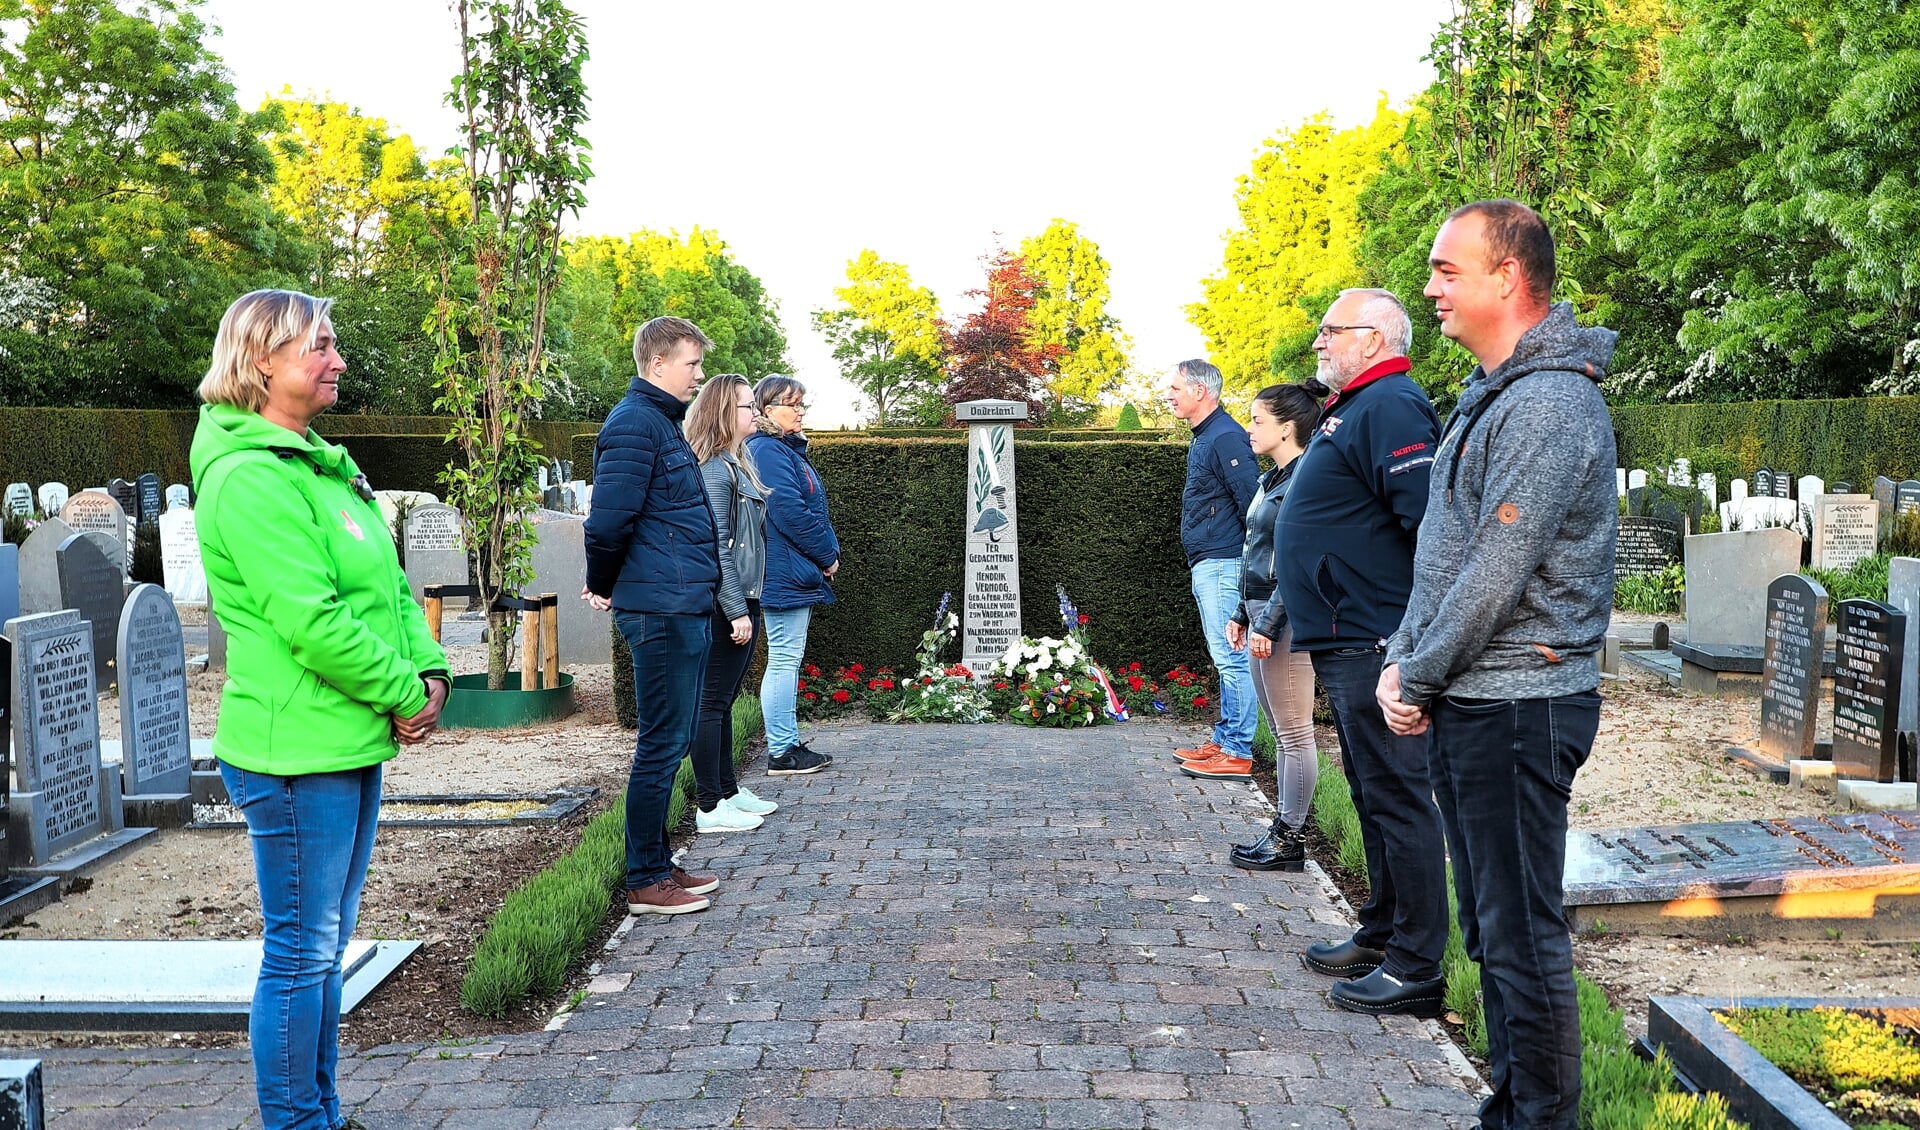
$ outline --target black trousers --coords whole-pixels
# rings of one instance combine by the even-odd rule
[[[759,601],[748,601],[748,615],[754,625],[752,637],[745,646],[733,643],[731,621],[717,608],[712,617],[713,642],[708,655],[695,737],[691,749],[698,807],[709,812],[722,800],[739,791],[733,754],[732,708],[763,632]]]

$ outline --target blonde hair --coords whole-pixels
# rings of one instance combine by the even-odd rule
[[[220,321],[207,374],[199,385],[198,395],[204,402],[236,407],[258,413],[268,400],[266,377],[255,364],[291,341],[303,340],[310,351],[322,326],[330,323],[331,298],[318,298],[292,290],[262,289],[245,294],[231,304]]]
[[[722,374],[710,378],[703,384],[688,410],[683,427],[687,438],[699,462],[703,464],[723,453],[732,455],[756,490],[764,490],[751,461],[743,455],[744,434],[736,434],[735,420],[738,407],[738,389],[752,388],[746,378],[738,374]]]

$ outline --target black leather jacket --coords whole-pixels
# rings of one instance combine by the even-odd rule
[[[1234,621],[1270,640],[1277,640],[1284,631],[1287,621],[1285,609],[1276,592],[1276,521],[1294,469],[1299,463],[1297,458],[1285,466],[1271,469],[1261,478],[1259,488],[1248,510],[1242,561],[1242,602],[1232,617]],[[1259,623],[1250,623],[1247,601],[1267,601]]]

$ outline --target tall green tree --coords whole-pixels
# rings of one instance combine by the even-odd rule
[[[583,184],[591,175],[583,129],[589,113],[582,70],[588,54],[584,23],[559,0],[454,0],[463,63],[447,99],[462,117],[461,184],[471,210],[454,233],[435,315],[441,395],[436,407],[454,417],[449,439],[459,444],[466,461],[444,472],[448,498],[463,514],[476,555],[478,588],[489,618],[488,688],[503,689],[517,614],[495,608],[501,595],[514,594],[532,577],[530,513],[538,502],[534,487],[539,445],[526,433],[525,422],[542,396],[549,304],[560,274],[563,220],[584,204]]]
[[[1388,156],[1401,153],[1407,117],[1381,100],[1369,124],[1338,131],[1325,113],[1266,140],[1249,173],[1240,176],[1235,195],[1240,225],[1227,234],[1221,272],[1202,281],[1203,299],[1187,308],[1188,318],[1205,336],[1210,356],[1221,368],[1230,390],[1247,393],[1286,373],[1305,377],[1316,367],[1310,346],[1319,318],[1337,290],[1364,282],[1357,251],[1363,232],[1358,199]]]
[[[827,339],[844,377],[868,397],[869,423],[877,427],[934,423],[944,416],[947,406],[937,396],[946,354],[937,298],[930,289],[914,285],[905,265],[885,261],[869,248],[847,263],[847,284],[835,290],[840,306],[813,314],[814,325]]]
[[[219,317],[231,300],[257,284],[294,281],[301,258],[297,233],[277,218],[264,195],[275,168],[261,136],[266,120],[242,111],[192,0],[0,0],[0,271],[39,283],[51,297],[52,311],[0,332],[0,401],[107,406],[190,405]]]
[[[1048,384],[1054,412],[1064,422],[1082,422],[1093,414],[1103,396],[1113,390],[1128,373],[1130,342],[1106,306],[1110,298],[1109,267],[1095,242],[1080,233],[1077,225],[1056,216],[1041,234],[1023,239],[1019,251],[1037,287],[1028,322],[1036,346],[1058,346],[1058,360]]]
[[[409,135],[390,133],[385,120],[363,114],[344,104],[311,97],[300,100],[286,90],[260,108],[271,125],[265,137],[277,165],[268,199],[301,233],[308,256],[303,273],[307,290],[336,297],[334,324],[349,366],[341,381],[339,409],[411,414],[430,412],[435,397],[433,361],[437,346],[426,326],[434,307],[441,245],[471,206],[462,191],[458,162],[448,158],[423,160]]]
[[[1678,339],[1687,359],[1682,372],[1649,375],[1639,389],[1653,395],[1689,398],[1847,396],[1869,391],[1916,391],[1920,322],[1920,119],[1920,17],[1911,6],[1845,2],[1811,8],[1763,0],[1697,0],[1682,7],[1686,27],[1667,42],[1642,162],[1648,177],[1614,225],[1647,276],[1686,296]]]
[[[705,360],[709,373],[739,372],[753,380],[770,372],[790,371],[777,305],[756,275],[736,260],[726,242],[711,230],[696,228],[685,237],[642,230],[627,237],[595,236],[567,240],[551,335],[555,350],[555,386],[545,414],[600,418],[622,397],[635,373],[630,347],[635,329],[649,318],[669,314],[692,319],[714,343]]]

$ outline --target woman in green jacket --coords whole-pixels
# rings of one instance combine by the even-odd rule
[[[262,905],[265,947],[249,1021],[257,1090],[264,1130],[337,1130],[344,1125],[335,1083],[343,953],[354,926],[372,849],[381,791],[381,764],[432,733],[449,690],[446,658],[414,604],[373,492],[346,451],[310,431],[312,421],[335,402],[343,362],[336,350],[328,300],[288,291],[262,290],[243,295],[223,316],[200,395],[204,403],[191,449],[191,469],[198,488],[197,527],[213,609],[228,633],[228,670],[213,747],[232,801],[247,821]]]

